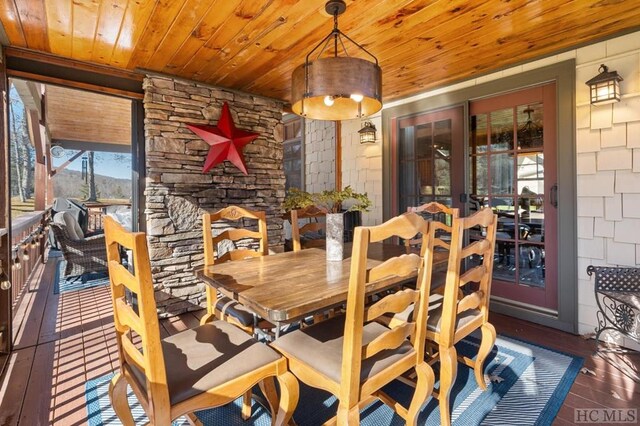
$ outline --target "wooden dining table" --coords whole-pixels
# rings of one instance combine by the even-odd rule
[[[208,285],[215,287],[223,294],[237,301],[277,327],[303,319],[315,313],[322,312],[345,303],[347,299],[351,261],[349,257],[351,252],[351,244],[345,244],[345,253],[347,257],[341,261],[327,261],[324,249],[314,248],[293,252],[287,252],[212,265],[194,270],[197,277]],[[368,256],[368,269],[390,258],[406,253],[406,247],[401,245],[376,243],[369,246]],[[392,277],[369,285],[366,290],[368,294],[374,294],[410,281],[416,278],[417,274],[407,277]],[[437,253],[433,263],[437,265],[447,262],[447,253]]]

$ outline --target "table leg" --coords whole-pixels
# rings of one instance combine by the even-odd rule
[[[278,339],[280,336],[280,330],[281,324],[280,322],[276,322],[275,324],[276,326],[275,335],[275,339]]]

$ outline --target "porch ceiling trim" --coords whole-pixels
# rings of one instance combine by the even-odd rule
[[[51,144],[56,144],[61,146],[67,150],[79,150],[103,152],[124,153],[131,153],[131,145],[113,144],[95,142],[57,139],[53,139]]]

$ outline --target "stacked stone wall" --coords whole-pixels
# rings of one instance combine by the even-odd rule
[[[203,212],[211,212],[230,205],[237,205],[250,209],[267,211],[269,247],[276,251],[281,250],[284,241],[280,206],[284,198],[282,103],[274,100],[159,76],[146,76],[144,83],[145,136],[146,150],[146,206],[145,215],[152,270],[158,308],[163,315],[177,314],[204,306],[204,285],[194,277],[193,270],[203,264],[203,249],[201,219]],[[259,137],[243,149],[248,172],[247,177],[227,160],[203,175],[202,168],[209,149],[207,144],[187,128],[185,124],[203,124],[216,125],[224,102],[228,102],[233,120],[237,128],[258,133]]]

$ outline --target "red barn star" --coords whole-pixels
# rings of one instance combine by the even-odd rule
[[[246,175],[248,175],[242,151],[243,148],[259,136],[260,134],[237,129],[231,116],[228,104],[225,102],[223,106],[217,126],[201,125],[193,125],[187,124],[187,127],[204,140],[210,147],[203,169],[203,173],[206,173],[218,164],[227,159]]]

